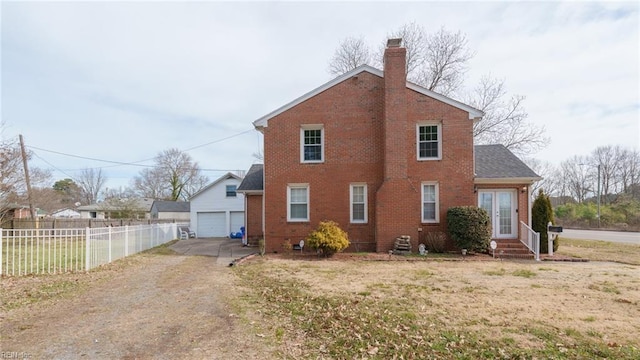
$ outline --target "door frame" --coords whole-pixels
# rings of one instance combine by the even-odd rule
[[[483,189],[479,189],[477,196],[477,207],[481,206],[480,202],[482,194],[491,193],[492,195],[492,210],[493,214],[489,214],[491,221],[492,233],[491,235],[492,239],[514,239],[518,238],[518,215],[517,211],[518,207],[518,194],[517,189],[509,188],[487,188]],[[498,227],[494,225],[498,223],[500,215],[497,210],[499,202],[499,193],[507,193],[511,194],[511,207],[510,211],[511,221],[511,233],[507,234],[500,234]]]

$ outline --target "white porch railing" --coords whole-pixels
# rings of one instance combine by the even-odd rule
[[[88,270],[116,260],[154,247],[178,238],[178,224],[172,223],[160,224],[99,228],[71,229],[26,229],[22,230],[0,229],[0,275],[9,275],[16,276],[30,274],[56,273]]]
[[[521,235],[520,240],[535,256],[535,261],[540,261],[540,233],[536,232],[530,227],[525,223],[521,221]]]

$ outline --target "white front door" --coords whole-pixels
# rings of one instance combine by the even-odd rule
[[[515,190],[482,190],[478,192],[478,206],[486,210],[491,220],[492,228],[492,238],[517,238],[517,218],[516,213],[517,199]]]

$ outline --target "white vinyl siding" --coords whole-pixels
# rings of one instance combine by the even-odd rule
[[[416,130],[417,160],[438,160],[442,159],[442,137],[441,124],[437,123],[423,123],[417,125]]]
[[[309,186],[306,184],[292,184],[287,187],[287,220],[293,222],[300,222],[309,221]]]
[[[300,149],[301,163],[320,163],[324,162],[324,130],[322,125],[303,125],[300,132]]]
[[[422,222],[427,223],[439,223],[439,188],[437,182],[422,182]]]
[[[367,184],[350,184],[350,215],[351,223],[367,223]]]

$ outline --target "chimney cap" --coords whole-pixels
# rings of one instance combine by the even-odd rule
[[[402,38],[391,38],[393,39],[388,39],[387,43],[387,47],[390,48],[396,48],[400,47],[402,40]]]

